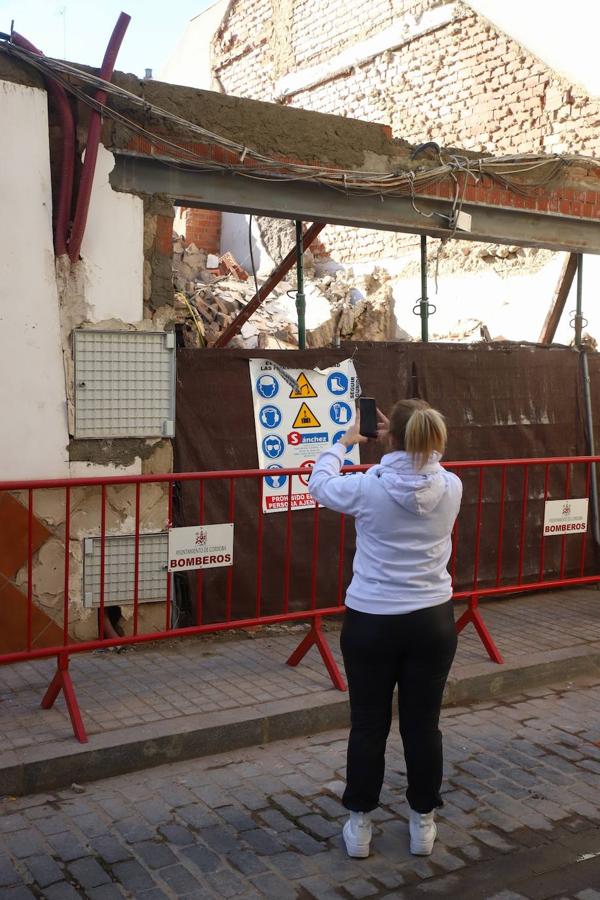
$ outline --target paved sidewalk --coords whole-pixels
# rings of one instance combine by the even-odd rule
[[[334,690],[318,652],[314,647],[295,670],[285,666],[285,660],[302,638],[302,625],[283,634],[215,641],[193,638],[148,646],[140,645],[121,653],[104,652],[74,656],[71,663],[72,678],[90,740],[86,746],[75,742],[62,697],[53,709],[45,712],[38,707],[55,668],[53,659],[0,668],[0,794],[70,784],[74,762],[86,753],[84,770],[89,779],[154,764],[344,725],[347,715],[346,695]],[[471,625],[462,633],[448,691],[448,702],[469,702],[582,673],[600,671],[600,591],[585,589],[524,596],[482,604],[483,616],[506,661],[502,667],[490,662]],[[327,633],[340,666],[337,631]],[[457,603],[457,616],[464,607]]]
[[[243,900],[318,900],[445,897],[454,900],[600,900],[600,676],[579,678],[570,687],[531,689],[503,701],[445,710],[443,717],[446,751],[445,807],[438,814],[439,836],[431,858],[411,857],[407,841],[404,764],[395,728],[389,741],[386,779],[369,860],[348,860],[339,835],[345,814],[339,801],[345,764],[346,731],[336,731],[156,768],[148,772],[121,776],[69,790],[0,801],[0,895],[3,900],[113,900],[124,897],[142,900],[239,898]]]

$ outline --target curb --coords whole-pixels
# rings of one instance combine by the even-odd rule
[[[516,694],[528,689],[571,680],[579,676],[600,675],[600,644],[595,643],[576,648],[566,648],[530,655],[526,663],[506,663],[502,665],[493,664],[493,672],[488,663],[468,667],[468,672],[449,677],[444,696],[444,706],[464,705],[486,701]]]
[[[193,758],[223,753],[280,740],[300,737],[349,726],[348,695],[328,690],[313,694],[222,712],[182,717],[92,736],[90,744],[80,745],[73,740],[0,754],[0,795],[20,796],[42,791],[51,791],[70,786],[75,779],[78,784]],[[502,666],[486,663],[469,666],[449,679],[444,698],[444,706],[466,705],[516,694],[533,687],[570,680],[578,676],[600,674],[600,644],[564,649],[530,656],[526,665],[509,663]]]

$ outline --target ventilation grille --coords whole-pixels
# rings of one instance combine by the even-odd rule
[[[104,602],[106,606],[134,603],[135,567],[135,535],[105,536]],[[138,596],[139,602],[162,602],[166,601],[168,549],[168,532],[139,535],[139,567]],[[101,597],[100,585],[101,569],[101,537],[89,537],[84,539],[84,605],[88,608],[100,606]]]
[[[73,331],[75,371],[75,438],[100,438],[174,436],[175,402],[175,347],[174,334],[168,333],[92,331],[83,329]]]

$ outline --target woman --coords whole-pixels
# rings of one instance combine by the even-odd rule
[[[320,456],[312,471],[308,490],[316,501],[331,509],[356,517],[356,547],[352,579],[344,601],[347,608],[341,636],[341,646],[350,693],[351,721],[347,761],[347,782],[342,804],[351,812],[342,832],[349,857],[368,857],[372,831],[369,813],[377,807],[384,776],[386,740],[390,729],[393,692],[398,685],[399,722],[407,769],[410,846],[413,855],[430,855],[436,836],[434,810],[442,805],[440,794],[443,770],[442,747],[439,719],[443,691],[456,649],[451,580],[447,568],[451,552],[451,532],[461,504],[462,486],[457,476],[444,470],[439,462],[448,438],[443,417],[422,400],[401,400],[393,407],[389,420],[378,410],[378,435],[390,451],[370,471],[339,476],[347,447],[368,441],[359,432],[359,419],[338,442]]]

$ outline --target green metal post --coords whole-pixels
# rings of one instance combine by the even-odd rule
[[[575,347],[581,347],[582,329],[583,318],[582,311],[582,279],[583,273],[582,269],[583,265],[583,254],[579,252],[577,262],[577,284],[576,307],[576,311],[574,320],[575,340]]]
[[[429,306],[427,292],[427,239],[425,235],[421,235],[421,292],[420,307],[421,329],[421,338],[423,342],[428,342],[428,310]]]
[[[297,284],[296,305],[298,320],[298,348],[303,351],[306,347],[305,317],[306,305],[304,290],[303,248],[302,241],[302,221],[296,221],[296,245],[297,267]]]

